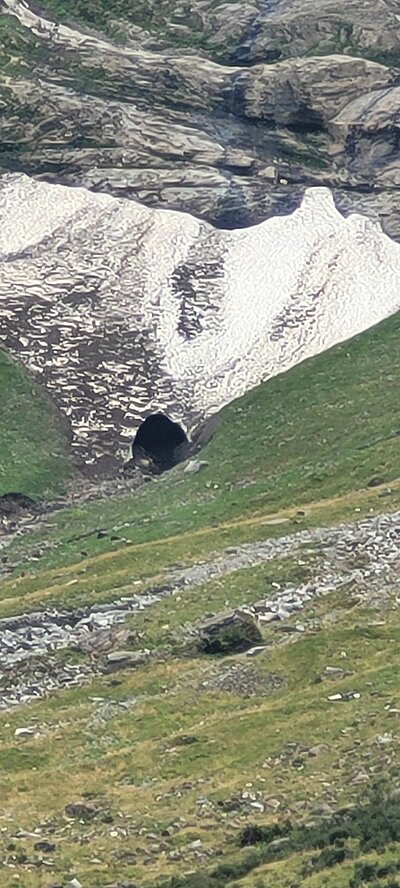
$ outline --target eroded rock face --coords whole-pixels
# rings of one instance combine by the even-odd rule
[[[347,0],[339,4],[333,0],[302,0],[277,0],[272,4],[266,2],[261,5],[260,14],[250,41],[246,41],[248,49],[246,58],[248,62],[265,58],[266,54],[276,59],[314,53],[323,54],[346,51],[352,54],[387,60],[398,56],[400,52],[400,37],[397,17],[398,5],[390,0]],[[240,56],[243,60],[243,48]]]
[[[244,116],[272,122],[311,132],[321,129],[356,97],[360,97],[358,101],[364,103],[371,102],[371,93],[394,82],[394,74],[389,68],[371,61],[343,56],[329,55],[321,58],[294,59],[270,65],[258,65],[243,71],[235,84],[242,84],[243,94],[243,106],[241,110]]]
[[[263,641],[260,630],[251,615],[240,611],[233,611],[219,614],[202,623],[198,628],[198,645],[200,650],[207,654],[226,655],[242,652]]]
[[[385,89],[376,90],[372,94],[360,96],[345,106],[332,120],[332,131],[336,134],[338,142],[338,153],[342,158],[344,151],[352,155],[348,163],[348,175],[353,185],[363,182],[368,182],[381,192],[397,189],[400,184],[400,162],[398,149],[400,137],[400,128],[398,116],[400,104],[400,86],[395,85]]]
[[[341,211],[363,210],[379,218],[390,235],[399,238],[398,216],[392,192],[399,180],[395,155],[399,33],[395,7],[387,2],[345,0],[339,11],[333,1],[297,0],[216,3],[191,0],[179,7],[172,3],[144,3],[142,12],[149,29],[130,20],[123,25],[125,45],[76,23],[56,23],[18,0],[3,0],[6,8],[25,29],[15,30],[15,18],[9,17],[9,62],[0,81],[2,168],[132,198],[150,206],[180,209],[227,228],[252,225],[276,214],[292,212],[300,203],[306,186],[330,185]],[[378,122],[373,107],[374,93],[393,89],[389,111],[370,147],[370,114]],[[111,6],[104,27],[118,35],[118,25]],[[347,123],[355,107],[364,109],[357,125]],[[366,190],[370,193],[368,204],[359,203]]]

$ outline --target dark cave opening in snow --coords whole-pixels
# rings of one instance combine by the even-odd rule
[[[132,448],[133,460],[140,466],[145,467],[155,472],[161,472],[173,467],[187,456],[189,451],[189,442],[185,432],[181,426],[162,413],[156,413],[147,417],[140,426],[133,441]]]

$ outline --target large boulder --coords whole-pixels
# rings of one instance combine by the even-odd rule
[[[244,652],[262,640],[262,635],[254,619],[248,614],[237,611],[220,613],[204,622],[198,628],[198,647],[206,654],[226,655]]]

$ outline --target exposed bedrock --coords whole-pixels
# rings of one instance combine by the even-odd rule
[[[192,0],[181,9],[168,2],[149,6],[154,27],[147,32],[131,22],[125,23],[124,45],[75,23],[55,25],[50,13],[39,15],[19,0],[3,0],[11,33],[0,83],[1,122],[0,126],[1,166],[6,169],[135,199],[150,206],[184,210],[226,229],[256,224],[272,215],[292,212],[300,203],[306,186],[329,185],[341,212],[360,211],[380,220],[385,231],[398,240],[400,234],[396,195],[400,173],[397,147],[400,63],[398,22],[391,3],[347,0],[339,12],[331,0],[316,4],[315,0],[261,0],[257,3],[202,3]],[[190,28],[192,46],[180,28]]]

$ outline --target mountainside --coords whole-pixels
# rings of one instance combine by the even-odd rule
[[[0,273],[0,341],[38,377],[71,423],[73,449],[87,467],[109,472],[129,457],[129,446],[142,419],[161,410],[190,432],[221,406],[267,378],[373,324],[400,308],[400,247],[359,214],[344,219],[335,208],[328,190],[308,190],[299,209],[287,217],[275,218],[246,230],[220,231],[185,214],[148,209],[134,202],[10,175],[0,181],[0,248],[4,259]]]
[[[380,887],[394,885],[398,854],[398,801],[381,803],[398,785],[398,619],[400,468],[399,456],[398,361],[398,314],[372,330],[269,381],[226,408],[194,474],[180,466],[133,494],[80,503],[21,524],[19,536],[6,538],[0,604],[3,657],[0,685],[1,792],[4,812],[2,885],[14,886],[16,872],[27,887],[49,884],[95,886],[247,886],[343,886],[371,871]],[[225,650],[210,655],[199,644],[201,623],[212,614],[223,620],[232,609],[254,617],[259,639],[245,642],[225,635]]]
[[[398,107],[400,92],[400,0],[221,0],[0,0],[0,887],[11,888],[400,888],[400,660],[399,656],[400,500]]]

